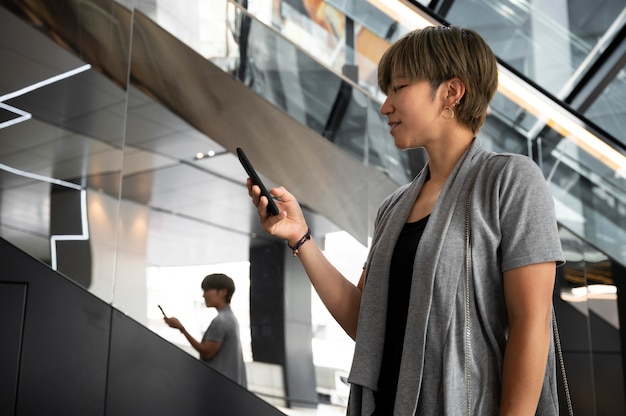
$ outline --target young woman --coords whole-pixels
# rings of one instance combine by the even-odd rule
[[[497,88],[497,66],[494,54],[474,30],[441,26],[412,31],[388,48],[379,64],[379,87],[388,95],[380,111],[387,117],[391,135],[398,149],[425,148],[429,162],[411,183],[399,188],[382,203],[377,215],[371,248],[360,282],[356,286],[343,277],[325,258],[314,240],[307,238],[309,230],[297,200],[283,186],[270,191],[283,202],[278,202],[279,215],[267,216],[267,199],[248,181],[249,191],[265,231],[286,241],[296,252],[318,294],[334,317],[356,342],[350,378],[351,388],[348,415],[547,415],[558,414],[555,364],[551,325],[551,304],[556,267],[563,259],[551,195],[539,168],[527,156],[487,152],[476,137],[485,120],[488,106]]]

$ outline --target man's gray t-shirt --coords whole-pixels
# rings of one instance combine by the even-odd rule
[[[244,387],[247,387],[246,373],[241,346],[238,321],[229,305],[218,311],[218,315],[210,324],[202,339],[202,342],[209,341],[219,342],[221,345],[217,353],[209,360],[204,360],[213,368]]]

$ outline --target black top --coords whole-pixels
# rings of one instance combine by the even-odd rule
[[[392,415],[396,393],[406,326],[412,275],[416,251],[429,217],[428,215],[418,221],[405,224],[399,236],[395,246],[390,267],[390,272],[385,337],[382,361],[378,384],[378,391],[374,392],[376,408],[374,415],[385,416]]]

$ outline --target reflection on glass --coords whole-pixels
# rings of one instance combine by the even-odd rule
[[[0,7],[3,66],[3,89],[0,93],[0,104],[6,117],[0,120],[0,176],[2,184],[0,235],[17,246],[83,286],[106,301],[111,301],[114,273],[115,232],[105,226],[114,227],[121,166],[121,149],[123,145],[123,110],[125,106],[125,91],[120,85],[99,72],[103,68],[82,60],[69,45],[82,45],[72,38],[85,23],[69,4],[65,10],[67,22],[59,26],[55,16],[41,13],[43,5],[33,5],[33,16],[39,15],[38,25],[30,25]],[[54,32],[65,47],[52,43],[44,32]],[[126,72],[124,59],[119,62],[107,62],[118,71]],[[116,25],[115,19],[107,19],[109,11],[101,15],[108,24]],[[101,204],[102,198],[110,198],[109,204]]]
[[[614,260],[582,240],[565,228],[561,228],[560,233],[566,263],[557,269],[557,278],[554,303],[563,351],[565,366],[568,371],[573,406],[576,413],[616,415],[623,414],[624,407],[623,400],[624,376],[622,362],[622,347],[620,339],[619,294],[617,287],[624,271],[624,267],[619,267]],[[606,399],[597,400],[600,395]]]
[[[626,119],[623,113],[623,97],[626,90],[626,72],[622,69],[613,80],[609,83],[585,112],[585,116],[598,125],[602,126],[611,135],[626,146],[626,135],[623,134],[626,130]],[[626,167],[621,168],[626,171]],[[622,176],[626,176],[625,172]]]
[[[567,2],[546,2],[481,0],[476,2],[454,2],[445,17],[449,21],[457,25],[468,27],[478,30],[483,35],[499,57],[509,63],[517,70],[557,96],[590,53],[598,40],[610,26],[621,10],[614,8],[618,5],[605,4],[600,7],[607,13],[598,13],[597,9],[575,8]],[[594,22],[581,25],[577,22]]]

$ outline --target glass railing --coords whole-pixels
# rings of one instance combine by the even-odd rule
[[[595,131],[571,113],[529,86],[513,92],[508,83],[513,75],[502,68],[501,77],[501,87],[491,107],[492,112],[482,132],[490,137],[490,141],[500,150],[526,154],[534,159],[542,169],[551,189],[556,204],[557,218],[560,224],[619,262],[626,263],[626,153],[623,149],[607,145],[601,133]],[[516,87],[524,87],[520,79]]]
[[[622,3],[609,2],[594,4],[594,7],[577,7],[570,2],[540,2],[509,0],[482,0],[470,2],[452,2],[449,9],[445,14],[445,19],[451,23],[475,29],[482,34],[498,56],[521,74],[560,99],[565,99],[576,90],[579,83],[601,65],[613,65],[604,55],[614,49],[611,45],[626,22],[626,9]],[[593,93],[593,103],[584,105],[584,115],[626,145],[623,107],[619,103],[626,90],[623,69],[607,83],[604,78],[596,88],[603,89]],[[608,74],[615,70],[609,69]]]
[[[386,121],[379,111],[381,100],[373,95],[375,82],[375,66],[365,58],[357,58],[372,74],[374,84],[353,81],[349,76],[351,65],[346,62],[346,48],[343,39],[341,17],[331,6],[327,7],[324,26],[299,14],[286,2],[282,3],[279,15],[268,16],[263,9],[255,11],[261,20],[234,2],[214,1],[214,8],[225,11],[217,20],[214,15],[201,14],[193,19],[198,25],[180,25],[188,12],[173,8],[143,9],[140,3],[137,8],[197,52],[206,57],[225,71],[232,73],[253,90],[303,124],[314,130],[357,158],[377,167],[399,183],[406,183],[415,172],[410,171],[407,155],[397,150],[390,139],[383,140],[387,126]],[[195,31],[199,34],[194,37],[189,34]],[[335,23],[331,31],[331,21]]]

